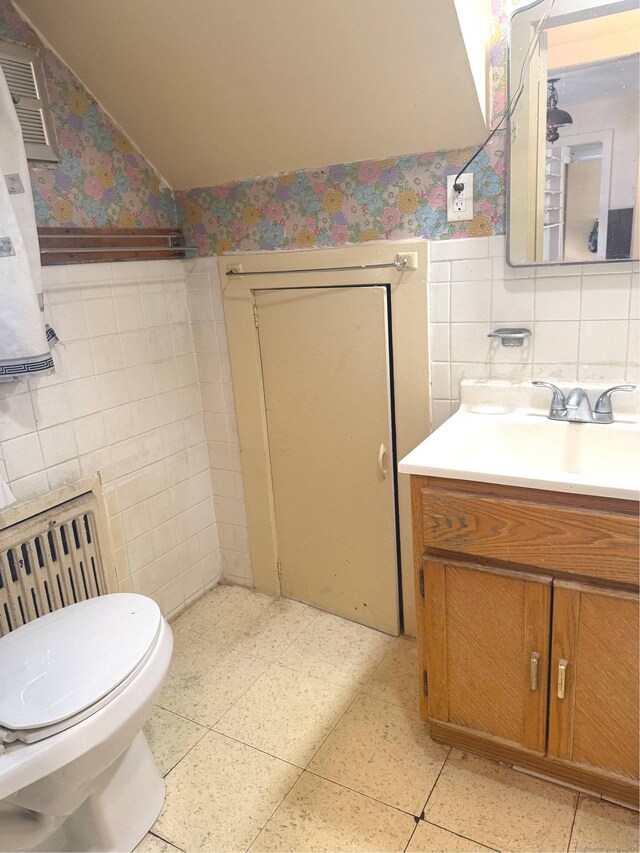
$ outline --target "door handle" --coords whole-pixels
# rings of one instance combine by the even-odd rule
[[[532,652],[530,656],[530,690],[533,692],[537,692],[539,688],[538,675],[538,667],[540,655],[538,652]]]
[[[384,459],[387,452],[384,443],[382,443],[379,450],[378,455],[378,469],[381,476],[383,480],[387,478],[387,470],[384,466]]]
[[[558,699],[565,699],[566,683],[566,677],[568,662],[566,659],[560,659],[558,665],[558,672],[557,695]]]

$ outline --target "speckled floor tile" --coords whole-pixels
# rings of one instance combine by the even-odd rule
[[[399,637],[394,639],[390,649],[376,668],[371,677],[361,689],[366,694],[385,701],[413,710],[418,710],[418,657],[416,640],[408,637]]]
[[[402,810],[419,813],[447,750],[431,741],[417,715],[417,655],[413,640],[394,638],[284,598],[276,602],[240,587],[222,586],[209,593],[172,622],[175,640],[173,665],[159,704],[145,729],[160,769],[167,774],[167,799],[154,829],[139,844],[135,853],[171,853],[224,850],[349,851],[402,850],[410,840],[407,853],[484,850],[551,851],[567,849],[578,794],[454,749],[437,779],[426,809],[426,820],[418,823]],[[637,813],[582,795],[579,800],[569,850],[626,853],[639,847]],[[212,725],[230,736],[203,730]]]
[[[499,764],[456,750],[452,750],[428,803],[425,813],[426,820],[490,847],[502,850],[517,851],[562,851],[567,849],[573,820],[577,794],[569,790],[526,775]]]
[[[385,634],[327,613],[322,612],[293,642],[278,660],[278,663],[302,673],[313,676],[350,688],[367,680],[392,644],[392,638]]]
[[[171,622],[173,630],[185,628],[218,643],[227,645],[237,642],[240,638],[262,614],[267,608],[272,600],[239,586],[219,585],[197,601]]]
[[[447,757],[450,748],[438,744],[429,737],[427,726],[419,718],[417,713],[364,695],[359,695],[309,764],[310,771],[389,805],[419,816]]]
[[[193,657],[194,649],[198,649],[198,653],[204,657],[214,657],[219,658],[232,650],[239,637],[238,633],[220,629],[207,635],[200,634],[181,623],[172,622],[171,626],[173,633],[173,661],[182,655]]]
[[[205,639],[194,634],[193,644],[174,656],[166,682],[157,704],[164,709],[174,712],[204,726],[213,726],[229,709],[256,681],[269,666],[267,662],[231,651],[221,657],[214,651],[209,650]]]
[[[132,853],[175,853],[173,852],[180,853],[179,849],[149,832],[136,847]]]
[[[161,813],[152,830],[163,838],[190,853],[200,851],[243,851],[247,849],[291,788],[301,771],[293,766],[264,753],[210,731],[166,777],[166,799]]]
[[[342,851],[403,851],[416,825],[412,817],[347,789],[305,772],[295,785],[251,847],[251,851]]]
[[[416,827],[415,831],[407,848],[407,853],[483,853],[492,849],[421,820]]]
[[[192,721],[160,707],[155,707],[151,716],[144,728],[144,732],[154,757],[156,764],[162,775],[166,775],[207,732],[206,728]]]
[[[270,600],[268,605],[235,646],[235,649],[250,656],[273,662],[280,656],[310,622],[319,615],[319,611],[302,603],[288,599]]]
[[[640,841],[638,825],[639,817],[637,812],[580,794],[569,850],[573,851],[606,851],[606,853],[623,853],[640,850]]]
[[[215,725],[215,730],[304,768],[353,700],[355,694],[336,685],[292,671],[275,664],[271,666],[253,686]]]

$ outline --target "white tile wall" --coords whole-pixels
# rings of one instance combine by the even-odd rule
[[[244,497],[241,474],[241,459],[237,431],[221,290],[216,258],[201,258],[184,262],[187,272],[187,298],[191,315],[196,361],[201,392],[208,454],[213,486],[213,499],[219,539],[222,577],[224,581],[252,586],[252,577]]]
[[[437,427],[458,407],[459,382],[465,378],[498,378],[518,381],[543,377],[562,382],[601,381],[605,384],[640,381],[639,305],[639,265],[630,263],[512,269],[505,263],[505,237],[492,237],[435,242],[430,243],[429,287],[432,426]],[[521,349],[503,347],[498,340],[486,338],[489,331],[504,325],[529,327],[533,334]]]
[[[228,551],[247,553],[238,547],[229,548],[229,512],[224,514],[224,548],[220,550],[214,503],[231,488],[226,474],[239,471],[239,453],[219,450],[214,463],[226,475],[214,491],[212,484],[205,420],[211,408],[211,394],[200,394],[197,359],[209,347],[220,365],[224,360],[224,326],[217,299],[209,288],[209,274],[202,276],[203,290],[197,289],[196,323],[192,328],[189,312],[194,291],[187,290],[186,263],[171,261],[151,261],[44,268],[45,314],[62,341],[53,352],[57,370],[54,376],[0,385],[0,465],[16,497],[23,502],[99,471],[107,504],[115,564],[120,587],[153,596],[167,615],[172,615],[217,582]],[[213,303],[218,305],[217,323],[213,321]],[[207,415],[203,414],[203,396],[208,401]],[[234,523],[241,527],[241,506]],[[226,422],[228,432],[232,424],[232,410]],[[232,399],[222,391],[219,399]],[[240,532],[236,541],[244,547]]]

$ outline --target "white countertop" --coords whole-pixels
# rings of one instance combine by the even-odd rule
[[[399,462],[399,473],[488,482],[554,491],[638,500],[640,486],[640,424],[637,413],[640,392],[613,395],[615,424],[606,425],[569,423],[547,419],[551,392],[525,384],[464,381],[461,385],[461,405],[458,412]],[[605,386],[583,385],[590,393],[592,403]],[[564,382],[562,390],[569,390]]]

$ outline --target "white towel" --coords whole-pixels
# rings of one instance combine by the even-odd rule
[[[0,510],[4,509],[9,506],[15,503],[16,499],[1,474],[0,475]]]
[[[45,372],[52,372],[54,367],[47,338],[43,316],[39,308],[38,294],[41,290],[40,258],[34,207],[22,134],[11,96],[3,73],[0,68],[0,381],[14,380]]]

